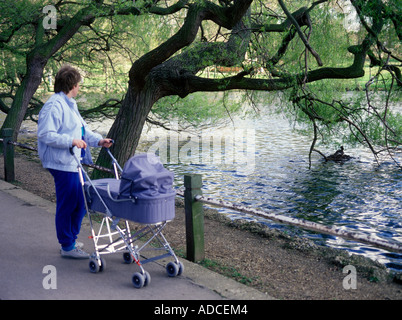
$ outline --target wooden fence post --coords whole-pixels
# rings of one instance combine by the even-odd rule
[[[198,174],[193,174],[191,175],[185,175],[184,180],[185,192],[184,190],[185,204],[186,236],[187,259],[193,262],[204,260],[205,256],[204,245],[204,216],[202,203],[195,201],[195,195],[202,195],[202,176]]]
[[[9,128],[6,128],[2,130],[1,135],[3,138],[3,143],[4,165],[4,173],[5,181],[10,182],[14,181],[15,180],[14,159],[14,145],[9,143],[9,141],[12,141],[13,131],[13,130]]]

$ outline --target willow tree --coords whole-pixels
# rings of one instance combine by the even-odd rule
[[[368,60],[380,66],[377,76],[386,72],[391,75],[391,91],[397,86],[401,87],[400,56],[394,41],[389,48],[382,38],[385,29],[393,29],[393,37],[401,40],[401,13],[396,1],[373,0],[369,1],[353,0],[349,3],[356,13],[363,31],[352,39],[348,39],[345,32],[340,36],[352,43],[347,47],[338,47],[337,42],[330,39],[321,44],[314,39],[322,37],[322,19],[332,19],[333,28],[343,23],[335,21],[337,1],[282,1],[223,0],[219,1],[196,0],[181,0],[177,1],[144,1],[154,5],[152,14],[175,16],[180,23],[178,29],[162,43],[142,56],[133,63],[129,72],[128,90],[108,135],[115,139],[114,153],[123,164],[135,151],[147,116],[156,102],[166,96],[176,96],[183,98],[195,92],[217,92],[233,90],[263,91],[268,92],[288,90],[291,102],[312,124],[315,132],[311,150],[313,150],[321,127],[332,127],[344,123],[348,125],[354,136],[373,148],[373,142],[358,120],[364,118],[382,127],[386,145],[401,145],[400,120],[393,122],[387,120],[395,118],[389,109],[375,110],[356,105],[345,104],[335,99],[326,101],[318,97],[308,85],[328,79],[356,79],[364,76]],[[219,77],[208,77],[204,71],[211,67],[223,67],[236,72],[224,73]],[[106,154],[101,154],[97,164],[106,164]],[[331,55],[341,57],[337,62]],[[158,4],[166,6],[156,8]],[[137,5],[145,2],[137,1]]]
[[[138,8],[125,1],[81,0],[76,2],[66,1],[28,0],[8,1],[0,0],[0,49],[2,53],[2,59],[0,85],[0,110],[8,114],[1,128],[13,128],[13,139],[17,139],[19,129],[30,105],[40,104],[42,103],[33,97],[44,78],[44,71],[47,64],[75,37],[81,33],[87,33],[84,37],[88,41],[80,43],[80,47],[86,47],[88,56],[93,50],[100,50],[107,51],[109,43],[107,37],[103,37],[93,25],[96,20],[118,16],[135,15],[141,14]],[[11,105],[6,101],[11,99]],[[107,48],[98,49],[103,46]],[[88,44],[93,47],[88,48]]]
[[[57,28],[59,28],[53,36],[46,33],[45,30],[46,25],[43,22],[44,17],[42,11],[44,4],[43,2],[18,1],[7,3],[3,0],[0,5],[1,15],[1,26],[0,47],[4,53],[11,53],[19,58],[23,57],[26,63],[26,67],[20,71],[19,80],[19,84],[9,82],[10,78],[1,79],[3,83],[9,86],[10,94],[8,97],[12,98],[12,104],[8,111],[7,106],[3,99],[1,104],[3,108],[3,111],[7,111],[7,116],[3,124],[3,128],[10,128],[14,129],[14,134],[13,139],[17,138],[18,132],[32,98],[42,80],[43,72],[48,60],[74,35],[81,26],[90,24],[94,19],[93,15],[88,14],[88,10],[80,10],[70,19],[59,22]],[[16,86],[15,94],[11,95],[14,86]],[[3,94],[2,98],[8,96]]]
[[[18,75],[20,81],[12,81],[7,78],[1,78],[0,107],[8,113],[3,126],[14,128],[14,139],[36,90],[43,79],[43,70],[50,59],[79,35],[92,31],[91,39],[98,38],[105,50],[110,50],[108,37],[94,29],[94,22],[105,19],[123,24],[129,23],[137,16],[159,17],[172,31],[168,36],[163,34],[157,29],[152,37],[161,41],[139,57],[131,56],[133,62],[128,73],[127,90],[109,134],[116,142],[113,150],[119,162],[124,163],[136,150],[144,124],[155,103],[172,96],[183,98],[197,92],[224,92],[232,90],[254,92],[286,92],[297,118],[310,123],[314,134],[310,151],[313,151],[322,132],[345,132],[339,128],[346,127],[354,139],[365,144],[377,155],[376,145],[384,146],[388,150],[401,144],[401,118],[390,110],[389,102],[393,95],[400,93],[401,79],[400,42],[402,38],[401,9],[398,0],[320,0],[316,1],[250,0],[80,0],[74,1],[20,0],[0,3],[1,32],[0,45],[4,60],[10,57],[25,61]],[[337,84],[364,77],[368,65],[377,66],[376,73],[365,85],[367,97],[365,104],[344,102],[335,95],[322,96],[323,87],[333,87]],[[43,7],[49,4],[53,4],[57,12],[57,29],[45,30]],[[369,94],[376,80],[383,80],[385,92],[390,93],[382,98],[381,109],[375,106]],[[361,31],[349,34],[343,26],[346,5],[356,16]],[[213,68],[225,71],[216,77],[209,77],[207,71]],[[93,41],[88,41],[85,47],[89,55],[99,49],[92,47]],[[144,25],[138,33],[147,34],[156,27]],[[109,161],[102,152],[97,163],[105,166]],[[8,88],[13,104],[9,107],[4,103]]]

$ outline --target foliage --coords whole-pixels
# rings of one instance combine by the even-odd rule
[[[8,3],[0,2],[0,17],[1,25],[0,46],[2,58],[0,65],[0,109],[8,114],[7,119],[17,130],[23,117],[34,117],[51,91],[51,77],[63,63],[69,63],[80,68],[84,76],[82,110],[86,116],[112,117],[116,120],[109,134],[116,140],[116,148],[124,150],[120,157],[126,157],[135,150],[143,124],[146,120],[166,126],[166,122],[173,117],[192,126],[215,124],[222,119],[230,119],[232,114],[244,112],[243,105],[252,105],[254,112],[264,106],[266,96],[257,92],[282,92],[283,99],[277,108],[293,119],[306,125],[306,132],[312,136],[311,153],[321,143],[341,140],[350,143],[359,142],[369,147],[375,156],[380,152],[401,145],[401,118],[394,106],[401,98],[402,79],[401,72],[402,9],[398,0],[316,0],[291,1],[241,0],[180,0],[158,1],[85,0],[69,1],[21,0]],[[58,15],[57,30],[44,30],[41,24],[44,16],[41,10],[47,4],[56,5]],[[345,97],[350,90],[355,92],[350,100]],[[125,140],[119,141],[121,135]]]
[[[228,94],[212,94],[206,95],[203,93],[195,93],[182,99],[176,96],[169,96],[161,99],[153,106],[152,111],[159,118],[163,120],[175,120],[183,128],[198,127],[208,125],[217,126],[222,121],[228,121],[233,114],[239,113],[242,109],[242,104],[231,95],[231,99]]]

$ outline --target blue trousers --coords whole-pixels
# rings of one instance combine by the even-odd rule
[[[57,205],[56,206],[56,214],[55,221],[57,237],[59,242],[64,250],[67,251],[74,249],[76,239],[80,231],[82,220],[86,213],[84,199],[78,173],[61,171],[52,169],[49,170],[53,177],[55,182],[56,196]]]

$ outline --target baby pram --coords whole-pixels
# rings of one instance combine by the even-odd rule
[[[123,258],[125,263],[135,263],[139,266],[140,272],[133,273],[132,280],[134,287],[141,288],[150,284],[152,276],[143,268],[143,264],[173,256],[174,261],[167,263],[166,268],[168,276],[173,277],[181,274],[184,269],[183,264],[178,259],[162,232],[167,223],[175,217],[175,192],[172,187],[173,181],[173,173],[164,168],[158,157],[153,154],[144,154],[136,155],[129,159],[122,170],[108,148],[107,150],[113,162],[115,178],[110,178],[91,180],[76,155],[72,152],[77,162],[91,229],[91,237],[94,243],[95,251],[90,258],[89,265],[90,271],[95,273],[105,270],[106,265],[103,255],[119,252],[123,252]],[[92,217],[93,213],[100,213],[102,218],[98,230],[95,229]],[[132,232],[128,221],[139,223],[140,229]],[[163,254],[146,257],[142,253],[146,251],[151,252],[164,251]],[[84,173],[87,181],[84,180]]]

